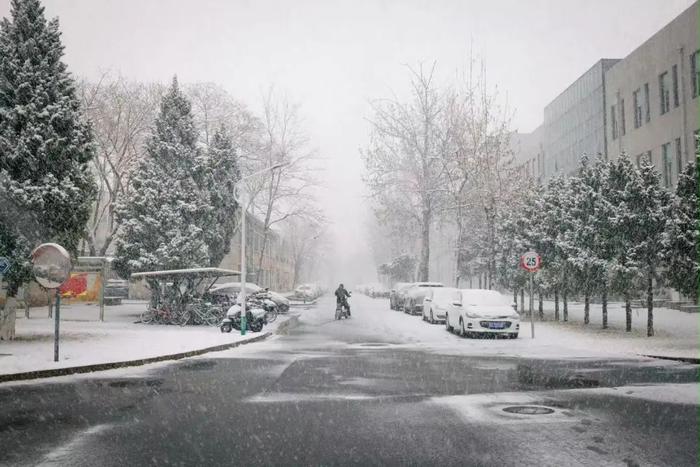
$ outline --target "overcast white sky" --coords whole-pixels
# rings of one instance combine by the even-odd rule
[[[301,104],[309,132],[321,155],[327,158],[329,192],[322,202],[332,209],[328,216],[335,222],[338,240],[349,244],[341,258],[352,258],[360,270],[371,267],[361,245],[364,241],[363,217],[367,212],[360,179],[362,167],[357,148],[365,146],[367,134],[368,99],[387,95],[392,89],[400,92],[406,84],[405,64],[436,61],[443,78],[465,66],[471,48],[484,60],[487,74],[515,111],[515,130],[530,131],[541,123],[543,107],[599,58],[622,58],[690,5],[693,0],[478,0],[462,1],[374,0],[44,0],[49,17],[59,16],[68,65],[74,74],[95,78],[101,70],[111,69],[137,80],[166,82],[176,73],[182,82],[212,81],[220,84],[256,111],[263,91],[272,83]],[[8,16],[10,0],[0,0],[0,16]]]

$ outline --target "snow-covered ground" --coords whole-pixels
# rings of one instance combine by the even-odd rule
[[[700,353],[699,315],[659,308],[655,321],[656,333],[655,337],[645,337],[646,315],[634,310],[635,330],[631,333],[624,332],[624,309],[620,326],[619,308],[610,307],[610,329],[602,330],[600,324],[600,306],[592,305],[591,324],[583,326],[583,305],[571,304],[568,324],[535,320],[535,340],[531,336],[529,320],[523,317],[519,339],[504,339],[464,338],[447,332],[444,325],[431,325],[421,321],[420,316],[410,316],[401,312],[389,310],[387,299],[373,299],[356,293],[351,300],[353,315],[350,321],[334,321],[333,316],[334,306],[330,297],[323,297],[317,307],[303,313],[299,323],[320,328],[315,337],[307,336],[299,344],[303,346],[302,352],[311,347],[356,347],[375,342],[390,344],[382,348],[414,348],[447,354],[470,355],[489,355],[539,358],[639,358],[645,355],[698,358]],[[267,348],[274,349],[277,343],[273,340],[255,346],[256,355]],[[248,353],[252,349],[235,349],[236,356]],[[349,334],[357,344],[347,342]]]
[[[0,374],[7,374],[141,359],[190,351],[239,341],[255,337],[260,334],[249,332],[243,337],[239,332],[221,333],[217,327],[149,325],[136,323],[147,302],[127,301],[124,305],[105,307],[105,322],[98,321],[99,309],[97,305],[84,304],[62,305],[60,328],[60,358],[58,362],[53,362],[54,320],[47,317],[48,312],[46,307],[30,309],[30,319],[24,318],[23,312],[18,314],[16,332],[17,339],[13,341],[0,341]],[[278,320],[265,328],[263,332],[274,330],[285,318],[281,316]]]

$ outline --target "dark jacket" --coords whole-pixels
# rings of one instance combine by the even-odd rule
[[[342,303],[346,301],[346,298],[351,296],[351,294],[344,288],[339,287],[335,292],[335,295],[337,299],[337,301]]]

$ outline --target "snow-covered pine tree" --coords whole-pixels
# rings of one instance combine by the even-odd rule
[[[0,184],[2,188],[0,195],[0,255],[10,257],[14,264],[5,278],[8,284],[8,297],[14,298],[20,285],[30,278],[29,253],[39,242],[56,241],[75,255],[89,217],[95,191],[94,180],[88,166],[94,152],[91,129],[82,117],[73,79],[62,60],[63,52],[57,19],[47,21],[40,0],[11,0],[11,19],[4,18],[0,24]],[[13,338],[14,329],[14,311],[5,309],[0,320],[0,338]]]
[[[210,227],[205,232],[205,240],[209,248],[209,266],[217,267],[229,251],[232,237],[237,223],[238,216],[237,212],[238,208],[234,192],[236,183],[240,178],[240,172],[237,154],[227,129],[222,125],[214,133],[210,140],[210,144],[206,153],[206,158],[201,165],[206,171],[201,178],[200,187],[209,193],[209,205],[212,210],[213,221],[208,223]]]
[[[696,163],[689,163],[679,175],[678,182],[672,204],[672,209],[666,225],[665,246],[667,262],[666,275],[669,284],[684,295],[691,298],[697,305],[699,280],[698,245],[699,232],[698,217],[698,157],[696,154]]]
[[[197,143],[198,136],[194,124],[189,103],[180,90],[175,77],[171,86],[163,97],[159,114],[155,121],[153,132],[146,145],[146,154],[136,167],[130,178],[131,188],[116,208],[116,217],[123,227],[116,241],[115,268],[120,275],[127,277],[132,272],[200,267],[207,267],[210,263],[210,253],[207,243],[207,231],[211,228],[214,218],[208,191],[200,187],[205,178],[207,158],[201,156]]]
[[[630,332],[632,328],[631,294],[635,285],[641,277],[638,261],[630,254],[636,241],[636,233],[638,217],[633,209],[636,200],[639,196],[641,185],[638,172],[626,154],[622,154],[610,167],[606,184],[608,188],[607,198],[613,208],[613,212],[609,220],[610,233],[612,242],[610,256],[610,281],[612,290],[622,294],[625,302],[626,320],[626,331]]]
[[[590,320],[590,300],[591,296],[600,282],[601,274],[600,259],[597,255],[599,238],[596,228],[596,209],[601,187],[601,166],[599,161],[591,162],[588,157],[584,155],[581,160],[578,176],[570,178],[570,190],[571,194],[570,211],[572,222],[571,229],[566,232],[565,242],[568,246],[569,252],[567,260],[571,264],[576,281],[579,285],[579,290],[584,296],[584,324],[588,324]]]
[[[550,180],[543,195],[540,211],[543,213],[542,232],[543,251],[542,255],[545,266],[542,272],[544,281],[549,283],[554,292],[555,304],[555,319],[560,320],[559,300],[560,296],[563,305],[562,316],[563,321],[568,321],[568,281],[570,265],[567,260],[568,256],[568,249],[565,240],[572,227],[572,219],[568,204],[571,200],[569,181],[566,177],[558,176]]]
[[[611,269],[614,262],[614,252],[617,245],[617,233],[613,220],[616,213],[616,206],[613,199],[612,194],[615,187],[610,185],[610,174],[612,167],[612,163],[601,159],[596,160],[595,169],[595,175],[598,179],[597,188],[595,192],[593,223],[594,221],[595,240],[593,247],[595,255],[595,260],[599,273],[598,288],[600,292],[602,311],[602,329],[608,329],[608,299],[611,277]]]
[[[644,275],[646,284],[647,306],[648,313],[647,330],[647,336],[654,336],[653,317],[654,280],[660,279],[658,274],[664,262],[664,239],[671,198],[670,193],[659,184],[660,176],[651,163],[645,160],[641,165],[639,171],[639,179],[640,186],[634,189],[635,195],[632,204],[633,215],[635,216],[634,239],[631,250],[631,256],[634,260],[639,262],[640,268]]]

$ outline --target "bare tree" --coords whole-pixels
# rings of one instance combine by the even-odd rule
[[[116,204],[128,189],[128,181],[129,173],[143,153],[143,143],[148,133],[158,108],[160,97],[162,93],[161,86],[131,82],[119,75],[115,76],[105,72],[99,81],[95,82],[82,81],[79,85],[79,91],[84,109],[93,126],[97,149],[93,164],[98,186],[97,197],[88,226],[85,241],[90,255],[105,256],[119,227],[114,214]]]
[[[432,224],[444,198],[444,189],[442,185],[442,171],[438,161],[445,158],[444,152],[448,150],[449,138],[444,119],[444,95],[434,86],[434,64],[427,73],[422,66],[417,70],[409,68],[411,79],[411,98],[404,102],[396,98],[377,100],[371,103],[374,115],[370,122],[372,129],[369,145],[362,153],[366,168],[365,180],[377,206],[385,221],[402,223],[410,228],[417,227],[420,232],[420,251],[418,273],[418,280],[428,280],[430,255],[430,233]]]
[[[258,157],[249,161],[250,166],[261,168],[280,164],[284,164],[268,176],[249,180],[248,191],[253,194],[252,208],[262,219],[263,224],[262,239],[257,268],[257,277],[261,277],[263,262],[271,229],[275,225],[288,219],[296,218],[319,222],[323,217],[315,203],[314,192],[319,183],[314,176],[315,168],[311,165],[316,158],[316,152],[311,149],[299,113],[299,107],[280,96],[270,89],[263,99],[262,134]]]
[[[443,152],[442,166],[444,183],[447,195],[443,213],[457,226],[457,268],[460,275],[471,275],[475,272],[485,272],[484,287],[492,288],[494,281],[496,245],[496,222],[500,210],[506,207],[517,193],[511,145],[510,115],[507,108],[501,108],[498,103],[498,94],[488,88],[482,67],[475,76],[474,67],[470,65],[467,76],[445,99],[444,119],[449,150]]]
[[[328,247],[325,228],[322,223],[315,220],[311,220],[303,218],[293,218],[287,220],[284,224],[284,233],[289,244],[291,256],[293,263],[293,274],[292,287],[296,287],[302,280],[310,279],[314,267]]]
[[[246,159],[255,158],[260,146],[260,142],[262,127],[260,120],[241,102],[234,98],[231,94],[218,84],[207,82],[190,84],[185,86],[185,93],[192,104],[192,110],[199,133],[201,142],[205,145],[209,146],[215,132],[223,126],[237,149],[241,158]]]

